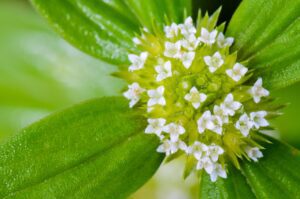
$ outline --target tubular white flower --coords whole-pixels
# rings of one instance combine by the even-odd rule
[[[267,112],[265,111],[259,111],[257,112],[251,112],[250,114],[250,118],[253,123],[254,127],[257,129],[261,128],[259,127],[264,127],[269,126],[269,122],[265,119],[265,116],[267,116]]]
[[[212,116],[210,111],[205,111],[202,115],[198,120],[197,122],[198,126],[198,131],[200,134],[204,132],[206,128],[207,129],[208,127],[212,128],[210,127],[214,127],[214,125],[212,121]]]
[[[210,174],[210,178],[212,182],[216,182],[216,181],[218,177],[227,178],[227,176],[226,172],[223,168],[222,165],[218,164],[214,164],[214,167],[211,173]]]
[[[230,47],[233,43],[234,42],[234,38],[232,37],[225,38],[224,34],[221,32],[218,34],[217,41],[217,43],[220,48]]]
[[[196,33],[196,29],[193,24],[193,21],[191,17],[189,17],[185,20],[184,24],[180,24],[179,27],[181,31],[181,34],[185,36],[190,36],[188,35],[194,34]]]
[[[215,43],[217,34],[218,34],[217,30],[212,30],[214,31],[210,32],[205,28],[201,28],[201,36],[199,37],[200,41],[208,45],[211,45]]]
[[[205,158],[201,158],[200,161],[199,159],[196,167],[197,170],[205,169],[205,171],[209,174],[211,174],[213,171],[215,166],[215,162],[214,164],[209,157],[203,157]]]
[[[155,69],[158,74],[156,78],[157,81],[161,81],[167,78],[172,76],[172,72],[171,63],[172,62],[168,61],[166,62],[162,65],[159,65],[155,67]]]
[[[128,58],[131,63],[131,65],[130,65],[128,70],[132,72],[132,71],[139,70],[143,68],[146,60],[148,56],[148,53],[147,52],[143,52],[138,56],[134,54],[130,54],[129,53]]]
[[[247,73],[248,69],[241,64],[240,63],[236,63],[233,67],[234,68],[226,70],[226,74],[230,77],[235,81],[237,82]]]
[[[187,69],[189,69],[192,64],[193,61],[195,56],[195,52],[185,52],[187,53],[183,53],[181,58],[183,66]]]
[[[146,90],[142,88],[141,88],[139,84],[135,82],[135,83],[132,84],[128,86],[128,90],[127,91],[123,93],[123,96],[129,100],[130,100],[129,107],[131,108],[140,100],[141,96],[141,94]]]
[[[213,73],[224,64],[224,60],[222,58],[221,54],[218,52],[217,52],[212,56],[206,56],[204,57],[204,61],[209,68],[209,70],[212,74]]]
[[[166,156],[168,156],[175,153],[180,149],[182,150],[186,150],[186,145],[183,141],[179,140],[178,140],[175,142],[174,142],[170,140],[166,140],[157,148],[157,152],[162,153],[166,153]]]
[[[172,23],[171,26],[166,26],[165,25],[164,30],[166,37],[171,39],[175,37],[177,37],[179,29],[178,25],[174,23]]]
[[[169,134],[170,136],[171,141],[175,142],[178,141],[180,135],[184,134],[185,132],[185,130],[183,126],[173,123],[171,123],[167,125],[163,128],[163,131]]]
[[[200,42],[200,39],[199,38],[195,38],[197,37],[193,34],[191,35],[190,35],[186,38],[185,38],[182,40],[181,41],[182,47],[186,49],[186,50],[193,51],[197,48]]]
[[[240,116],[239,120],[237,121],[235,125],[236,129],[237,129],[246,137],[248,136],[250,131],[253,126],[254,125],[252,120],[250,119],[246,113],[244,113],[244,114]]]
[[[213,144],[209,146],[208,147],[207,153],[209,157],[210,157],[213,162],[217,162],[220,155],[222,155],[224,153],[224,149],[217,145]]]
[[[162,135],[161,134],[165,125],[166,121],[166,120],[162,118],[158,118],[156,119],[148,119],[147,122],[148,120],[148,125],[145,130],[145,133],[148,134],[155,134],[159,137],[162,138]]]
[[[175,42],[177,43],[165,42],[165,49],[164,54],[166,57],[173,58],[181,58],[182,55],[181,50],[181,42],[179,41]]]
[[[253,161],[257,162],[259,158],[262,158],[263,157],[263,153],[258,149],[260,148],[255,147],[251,147],[247,146],[245,149],[246,154],[247,152],[248,157],[252,159]]]
[[[221,105],[221,107],[224,111],[226,114],[231,116],[235,115],[235,111],[239,109],[242,105],[240,102],[236,101],[235,102],[233,96],[231,93],[227,95],[224,101]]]
[[[203,93],[199,93],[199,92],[196,87],[193,87],[191,88],[189,93],[185,95],[184,99],[192,103],[193,107],[196,109],[198,109],[200,107],[201,103],[205,101],[207,98],[207,96]]]
[[[162,106],[166,105],[166,101],[163,95],[164,93],[164,86],[161,86],[156,89],[150,90],[147,92],[150,99],[148,101],[148,106],[152,106],[158,104],[158,105],[162,105]]]
[[[270,96],[269,95],[269,91],[266,89],[262,87],[262,78],[258,78],[258,79],[255,83],[253,87],[249,90],[249,92],[252,96],[255,103],[259,103],[262,97]]]
[[[217,105],[215,105],[213,111],[214,111],[214,115],[218,116],[222,121],[223,124],[227,124],[229,122],[229,118],[227,114],[226,113],[223,108]]]
[[[194,145],[191,145],[189,154],[190,153],[192,153],[197,160],[199,160],[204,157],[206,153],[208,150],[208,146],[198,141],[196,141],[192,144]]]

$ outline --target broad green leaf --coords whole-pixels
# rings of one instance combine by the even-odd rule
[[[232,50],[239,50],[239,60],[249,60],[249,66],[257,69],[254,78],[258,76],[262,76],[268,88],[273,89],[281,88],[300,80],[300,69],[299,65],[300,59],[300,47],[299,42],[300,38],[299,29],[300,25],[299,24],[300,0],[287,1],[285,0],[264,0],[260,1],[254,0],[244,0],[235,13],[230,23],[226,34],[235,37],[235,44]]]
[[[125,198],[149,179],[157,169],[164,156],[155,151],[159,141],[156,137],[152,137],[143,133],[146,122],[141,116],[128,107],[127,101],[122,98],[103,98],[84,103],[55,114],[44,119],[26,128],[19,134],[0,146],[0,197],[5,199],[26,198],[95,198],[112,199]]]
[[[219,178],[215,184],[211,182],[208,175],[204,174],[202,178],[200,190],[200,198],[203,199],[207,198],[222,199],[240,198],[242,199],[246,198],[253,199],[251,198],[266,199],[272,198],[275,199],[283,199],[281,198],[292,199],[299,198],[300,194],[299,186],[300,178],[299,170],[300,160],[300,153],[298,150],[276,140],[272,140],[272,144],[265,145],[264,156],[257,163],[244,160],[242,163],[242,170],[240,171],[229,165],[229,169],[228,178],[224,180]]]
[[[117,69],[113,66],[109,67],[105,64],[75,49],[54,34],[49,29],[46,23],[40,19],[41,17],[34,12],[30,6],[26,6],[22,3],[12,3],[11,1],[6,3],[0,2],[0,24],[1,28],[0,35],[0,72],[1,76],[0,81],[0,141],[17,132],[22,128],[53,111],[87,99],[109,95],[117,95],[123,86],[122,82],[108,75]]]
[[[69,0],[65,1],[57,0],[32,0],[32,2],[39,12],[47,19],[57,32],[61,34],[64,38],[77,47],[91,55],[111,63],[118,64],[128,63],[127,56],[128,52],[137,51],[133,45],[132,38],[139,32],[142,27],[152,28],[152,21],[161,24],[164,22],[164,16],[168,17],[172,20],[179,21],[183,20],[184,8],[189,15],[191,7],[191,0],[148,0],[144,1],[134,0],[125,0],[127,1],[117,0],[108,1],[102,0]]]

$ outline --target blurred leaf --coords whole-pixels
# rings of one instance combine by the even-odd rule
[[[233,50],[239,50],[239,60],[244,60],[249,59],[249,66],[258,69],[255,78],[258,76],[263,76],[267,87],[271,89],[275,89],[284,87],[300,80],[300,69],[299,65],[300,59],[300,47],[299,43],[300,39],[299,29],[300,25],[299,20],[300,0],[289,1],[283,0],[274,0],[270,1],[266,0],[262,1],[250,0],[244,0],[235,13],[230,23],[226,34],[235,37],[235,43]]]
[[[26,128],[19,134],[0,146],[0,198],[13,198],[94,198],[113,199],[124,198],[137,189],[151,177],[161,163],[163,156],[155,151],[160,141],[155,137],[143,134],[146,121],[128,107],[127,101],[122,98],[104,98],[83,103],[48,117]]]
[[[300,153],[298,150],[276,140],[272,140],[273,144],[269,144],[265,146],[266,150],[264,150],[264,157],[260,159],[258,163],[252,162],[251,163],[246,161],[242,162],[242,170],[243,176],[234,168],[230,166],[229,168],[228,179],[218,179],[216,183],[211,182],[208,175],[204,174],[201,184],[201,198],[214,198],[218,199],[243,198],[252,198],[267,199],[272,198],[277,199],[294,199],[299,198],[300,194],[299,185],[300,179],[300,175],[298,171],[300,163]]]
[[[129,0],[124,1],[120,0],[107,1],[103,0],[71,0],[67,1],[55,0],[32,0],[32,2],[37,9],[64,38],[80,49],[96,57],[111,63],[118,64],[128,63],[127,57],[128,52],[136,50],[133,44],[132,39],[136,33],[139,33],[139,28],[144,26],[151,30],[152,20],[160,24],[164,21],[165,15],[176,21],[182,21],[183,11],[186,6],[188,14],[190,11],[190,0],[175,0],[175,4],[172,0],[147,0],[143,1]]]
[[[0,81],[0,140],[16,132],[21,128],[53,111],[83,100],[95,97],[118,94],[123,85],[120,80],[110,77],[108,74],[116,70],[114,66],[108,67],[103,63],[83,54],[60,39],[49,30],[44,22],[31,9],[31,7],[18,3],[2,3],[0,5],[0,23],[1,27],[0,36],[0,72],[1,76]]]

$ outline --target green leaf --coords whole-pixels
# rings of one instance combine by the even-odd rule
[[[128,102],[121,98],[103,98],[83,103],[48,117],[30,126],[4,144],[0,146],[0,197],[5,199],[22,198],[88,198],[97,198],[110,199],[125,198],[149,179],[157,169],[164,157],[155,150],[160,141],[156,138],[142,133],[147,122],[135,112],[128,108]]]
[[[240,199],[249,198],[270,199],[268,198],[280,199],[284,198],[289,199],[299,198],[300,194],[299,186],[300,178],[299,170],[300,160],[300,152],[296,149],[289,146],[276,140],[272,140],[272,144],[265,145],[266,150],[263,151],[264,155],[257,163],[244,160],[241,164],[243,170],[239,171],[229,164],[229,171],[227,179],[218,179],[216,183],[211,182],[208,175],[204,174],[202,178],[200,190],[200,198],[203,199],[207,198],[210,199],[226,199],[235,198]]]
[[[84,100],[99,97],[118,94],[123,86],[122,81],[108,75],[115,71],[116,67],[106,64],[87,55],[82,53],[65,42],[50,30],[45,22],[34,11],[31,7],[25,6],[23,2],[19,3],[9,1],[6,3],[0,2],[0,24],[1,28],[0,35],[0,101],[0,142],[9,136],[20,131],[20,129],[54,111]]]
[[[261,76],[263,77],[267,87],[271,89],[278,89],[289,85],[300,80],[300,69],[299,65],[300,59],[300,47],[299,43],[300,39],[299,29],[300,25],[299,20],[300,0],[289,1],[283,0],[265,0],[261,1],[251,0],[244,0],[235,13],[230,23],[226,34],[235,37],[235,44],[232,51],[239,50],[239,60],[249,60],[249,66],[257,69],[256,75],[253,77]]]
[[[91,55],[111,63],[118,64],[128,63],[127,56],[128,52],[136,50],[133,44],[132,39],[136,33],[139,33],[139,29],[144,26],[151,30],[153,21],[162,24],[164,20],[164,16],[168,17],[172,20],[179,21],[183,21],[184,8],[189,15],[191,6],[191,0],[177,0],[174,2],[170,0],[148,0],[144,1],[130,0],[123,1],[119,0],[106,1],[102,0],[70,0],[66,1],[56,0],[32,0],[32,2],[37,9],[64,38],[77,47]]]

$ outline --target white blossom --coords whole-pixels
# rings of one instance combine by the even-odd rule
[[[135,36],[132,40],[134,44],[139,45],[142,43],[140,39],[136,37]]]
[[[189,146],[190,150],[191,151],[187,152],[193,154],[196,159],[199,160],[205,156],[208,149],[208,146],[198,141],[195,141],[190,147]]]
[[[214,115],[219,116],[222,121],[223,124],[225,124],[229,122],[229,118],[225,111],[221,106],[215,105],[213,111],[214,111]]]
[[[198,126],[198,131],[200,134],[204,132],[206,128],[218,134],[222,134],[222,126],[223,124],[221,118],[219,116],[211,115],[211,112],[209,111],[205,111],[201,117],[199,118],[197,122]]]
[[[235,125],[236,129],[237,129],[246,137],[247,137],[250,131],[253,126],[254,125],[252,121],[245,112],[244,114],[240,116],[239,120],[237,121]]]
[[[235,113],[235,111],[239,109],[242,105],[240,102],[236,101],[235,102],[233,96],[231,93],[227,95],[224,101],[221,105],[221,107],[227,115],[233,116]]]
[[[253,123],[254,127],[257,129],[261,128],[259,127],[264,127],[269,126],[269,122],[265,119],[265,117],[267,114],[267,112],[265,111],[259,111],[257,112],[251,112],[250,114],[250,118]]]
[[[206,44],[211,45],[215,43],[217,34],[218,34],[217,30],[212,30],[214,31],[210,32],[205,28],[201,28],[201,36],[199,37],[200,41]]]
[[[198,46],[200,42],[200,39],[199,38],[195,38],[197,37],[193,34],[191,35],[188,36],[188,37],[181,40],[182,47],[183,47],[188,50],[190,51],[194,51]]]
[[[227,178],[227,176],[226,172],[223,168],[221,164],[214,164],[214,167],[211,173],[210,174],[210,178],[212,182],[216,182],[216,181],[218,177]]]
[[[129,67],[129,71],[139,70],[143,68],[146,60],[148,56],[148,53],[146,52],[142,52],[139,56],[134,54],[130,54],[129,53],[128,58],[131,63],[131,65]]]
[[[195,52],[185,52],[184,54],[183,52],[181,59],[182,63],[186,69],[189,69],[192,64],[193,61],[195,56]]]
[[[229,46],[229,47],[233,44],[234,40],[234,38],[232,37],[225,38],[224,34],[221,32],[220,32],[217,38],[217,43],[220,48],[224,48]]]
[[[258,78],[258,79],[255,83],[253,87],[249,90],[249,92],[252,96],[255,103],[259,103],[262,97],[270,96],[269,95],[269,91],[266,89],[262,87],[262,78]]]
[[[165,125],[166,121],[166,120],[162,118],[158,118],[156,119],[148,119],[147,122],[148,120],[148,125],[145,130],[145,133],[148,134],[156,134],[158,137],[163,138],[163,136],[161,134]]]
[[[237,63],[232,67],[234,68],[226,70],[226,74],[230,77],[235,81],[237,82],[247,73],[248,69],[246,67],[239,63]]]
[[[193,24],[193,21],[191,17],[189,17],[185,20],[184,24],[180,24],[179,27],[181,31],[181,34],[185,36],[190,36],[188,35],[194,34],[196,33],[196,29]]]
[[[156,78],[157,81],[161,81],[167,78],[172,76],[171,62],[169,61],[165,62],[164,64],[156,66],[155,69],[158,74]]]
[[[213,162],[217,162],[220,155],[222,155],[224,152],[223,148],[220,147],[220,146],[213,144],[209,146],[208,145],[208,149],[207,153],[209,157],[210,157]]]
[[[177,24],[173,23],[169,26],[165,26],[164,29],[164,30],[166,37],[171,39],[172,38],[177,37],[179,28]]]
[[[163,95],[164,93],[164,86],[161,86],[156,89],[150,90],[148,90],[148,95],[150,99],[148,101],[148,106],[152,106],[157,104],[160,105],[164,105],[162,106],[166,105],[166,101]]]
[[[175,42],[177,43],[165,42],[165,49],[164,54],[166,57],[173,58],[181,58],[181,42],[179,41]]]
[[[260,148],[255,147],[251,147],[247,146],[245,149],[246,154],[247,152],[248,157],[252,159],[253,161],[257,162],[258,160],[258,158],[262,158],[263,157],[263,153],[258,149]]]
[[[199,93],[199,92],[196,87],[193,87],[191,88],[189,93],[185,95],[184,99],[192,103],[193,107],[196,109],[198,109],[200,107],[201,103],[205,101],[207,98],[207,96],[203,93]]]
[[[185,131],[184,127],[178,124],[174,123],[171,123],[167,125],[163,128],[163,131],[169,134],[170,136],[171,141],[176,142],[179,138],[179,136],[185,133]]]
[[[128,86],[128,90],[127,91],[123,93],[123,96],[129,100],[130,100],[129,107],[131,108],[140,100],[141,96],[141,94],[146,90],[142,88],[141,88],[139,84],[135,82],[135,83],[132,84]]]
[[[215,163],[211,161],[212,160],[208,157],[203,157],[205,158],[201,158],[200,161],[199,159],[196,167],[197,170],[205,169],[205,171],[209,174],[211,174],[213,172],[215,165]]]
[[[213,73],[224,64],[224,59],[223,61],[221,54],[219,52],[215,52],[213,56],[206,56],[204,57],[204,61],[209,68],[209,70],[212,74]]]
[[[175,142],[174,142],[170,140],[166,140],[157,148],[157,152],[162,153],[166,153],[166,156],[168,156],[175,153],[180,149],[182,150],[186,150],[186,145],[183,141],[179,140]]]

